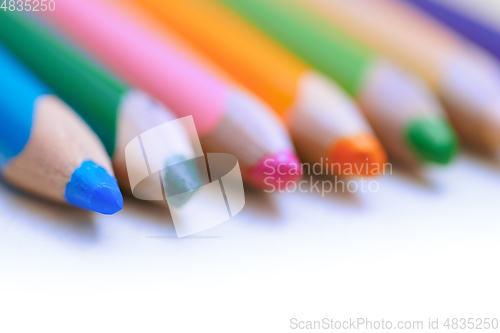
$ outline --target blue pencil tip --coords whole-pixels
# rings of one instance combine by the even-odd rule
[[[70,181],[66,187],[65,197],[68,203],[81,208],[97,212],[103,214],[110,215],[120,211],[123,207],[123,198],[115,178],[111,176],[101,167],[91,161],[85,161],[73,174]]]

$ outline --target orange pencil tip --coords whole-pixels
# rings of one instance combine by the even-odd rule
[[[378,139],[373,134],[363,134],[341,140],[335,143],[332,147],[329,154],[330,164],[333,163],[335,173],[346,176],[381,176],[384,172],[385,165],[387,162],[387,154]]]

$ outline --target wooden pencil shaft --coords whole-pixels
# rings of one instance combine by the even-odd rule
[[[110,160],[98,138],[81,118],[54,94],[6,48],[0,45],[0,71],[2,75],[0,82],[0,171],[5,179],[12,184],[31,193],[60,202],[67,202],[80,207],[106,213],[113,213],[122,208],[122,198],[110,167]],[[93,202],[93,197],[110,201],[104,204]]]

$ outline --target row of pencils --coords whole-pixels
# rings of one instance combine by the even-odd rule
[[[245,182],[261,188],[285,186],[300,179],[301,162],[330,164],[339,176],[377,176],[382,174],[389,158],[414,169],[430,163],[445,165],[453,160],[459,149],[459,139],[494,155],[500,149],[500,68],[495,57],[500,57],[500,33],[480,22],[430,0],[119,0],[57,0],[54,10],[34,13],[0,10],[0,171],[5,180],[22,189],[46,198],[105,214],[114,214],[123,207],[122,190],[130,192],[125,153],[127,143],[146,131],[178,117],[192,116],[205,151],[229,153],[237,157]],[[165,140],[161,164],[166,167],[195,157],[188,133],[179,127],[174,140]],[[164,184],[175,187],[176,193],[191,192],[202,185],[196,170],[187,166],[170,171]]]

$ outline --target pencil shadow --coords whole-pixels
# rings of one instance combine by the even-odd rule
[[[168,239],[181,240],[200,239],[220,239],[223,237],[217,236],[201,236],[191,235],[185,237],[179,238],[176,236],[149,236],[146,238],[151,239]]]
[[[153,224],[157,228],[159,228],[160,235],[153,235],[147,238],[168,238],[177,239],[177,236],[174,224],[167,204],[165,201],[161,202],[146,201],[140,200],[128,194],[124,194],[124,213],[128,216],[127,220],[134,224],[140,225],[147,224]]]
[[[17,223],[24,221],[27,223],[39,223],[44,225],[51,235],[59,235],[66,237],[69,235],[85,242],[95,242],[99,238],[94,221],[94,213],[89,211],[63,204],[55,203],[46,199],[40,198],[20,190],[7,183],[0,177],[0,186],[12,194],[8,200],[11,200],[11,205],[15,207],[17,206],[20,211],[27,212],[31,215],[43,218],[18,219]]]
[[[259,215],[263,215],[267,218],[279,219],[281,215],[282,215],[278,205],[276,203],[273,196],[277,194],[267,193],[263,190],[250,186],[245,185],[245,207],[243,208],[243,212],[247,211],[258,212]]]
[[[343,205],[351,207],[359,207],[363,205],[363,203],[357,192],[357,183],[359,179],[348,177],[320,175],[305,175],[303,181],[305,181],[303,188],[307,188],[308,192],[304,194],[316,197],[322,197],[329,201],[334,201]],[[353,186],[353,181],[356,185]]]
[[[482,151],[475,148],[471,146],[466,146],[463,151],[464,156],[485,167],[496,172],[500,172],[500,157],[496,156],[493,156],[493,154]]]
[[[301,188],[290,188],[287,190],[282,190],[282,193],[268,193],[261,189],[249,186],[245,186],[245,196],[246,202],[244,211],[253,217],[248,220],[252,223],[257,223],[260,221],[266,221],[267,224],[282,224],[287,222],[282,218],[285,214],[281,209],[279,204],[280,200],[280,196],[292,195],[292,191],[294,195],[303,196],[312,196],[317,199],[323,200],[327,202],[335,201],[342,205],[355,208],[362,206],[362,201],[356,193],[351,193],[346,190],[335,191],[335,178],[330,176],[303,176]],[[321,192],[322,182],[327,182],[332,184],[333,190],[326,193]],[[354,179],[336,179],[340,183],[342,182],[347,183]],[[311,183],[318,185],[311,191]]]
[[[426,175],[426,169],[425,165],[417,166],[411,166],[402,164],[395,162],[397,163],[393,163],[393,168],[391,174],[385,175],[388,177],[396,176],[409,183],[422,189],[430,191],[437,191],[438,189],[435,183],[430,180]]]
[[[129,214],[139,215],[141,219],[145,219],[150,222],[161,224],[170,224],[173,228],[173,223],[170,212],[168,206],[165,201],[160,202],[139,200],[131,195],[124,194],[124,210]]]

